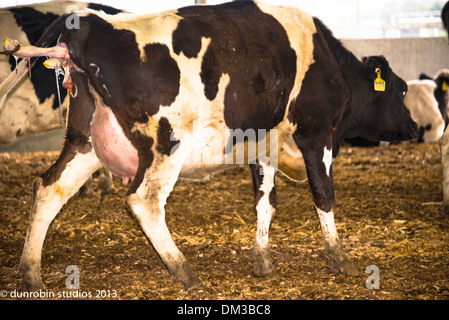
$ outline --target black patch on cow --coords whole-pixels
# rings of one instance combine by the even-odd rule
[[[237,1],[215,6],[193,6],[179,9],[177,14],[183,18],[179,23],[177,28],[173,33],[173,49],[176,54],[183,54],[189,58],[196,58],[201,50],[201,41],[203,37],[211,39],[209,46],[204,55],[201,67],[201,79],[204,85],[204,93],[207,99],[213,100],[217,97],[219,80],[223,74],[229,74],[230,80],[225,92],[224,111],[225,122],[229,128],[240,128],[244,130],[251,128],[270,129],[279,123],[284,115],[290,92],[293,86],[296,73],[296,54],[290,46],[289,40],[286,32],[280,23],[272,16],[263,12],[252,1]]]
[[[430,124],[428,124],[428,125],[424,127],[425,126],[420,126],[418,129],[418,142],[423,143],[424,141],[424,135],[426,131],[430,131],[432,129],[432,125]]]
[[[113,15],[123,12],[122,10],[109,6],[101,4],[93,3],[88,3],[88,8],[94,10],[98,11],[102,11],[106,13],[106,14]]]
[[[38,11],[31,7],[24,7],[15,7],[7,9],[13,14],[17,24],[26,34],[28,39],[31,44],[35,44],[40,37],[48,26],[59,17],[52,13],[45,13]]]
[[[59,16],[52,13],[45,13],[38,11],[31,7],[17,7],[7,9],[13,14],[17,24],[27,36],[30,44],[34,45],[44,32],[46,28],[52,24]],[[47,59],[44,56],[37,59],[31,73],[31,81],[37,97],[38,97],[40,103],[44,102],[54,94],[54,98],[52,108],[55,109],[59,107],[59,101],[57,95],[57,88],[54,72],[45,68],[42,63]],[[67,93],[67,92],[62,86],[63,79],[62,78],[57,81],[59,81],[61,101],[63,101]],[[11,55],[9,62],[13,71],[16,67],[16,60]],[[57,44],[55,40],[52,44],[53,45]]]
[[[168,119],[163,116],[159,121],[157,132],[157,143],[156,150],[160,153],[168,156],[176,150],[175,148],[180,141],[172,138],[173,129]]]
[[[441,18],[445,29],[448,30],[448,36],[449,34],[449,2],[446,2],[446,3],[443,8],[441,12]]]
[[[352,146],[367,147],[379,146],[380,142],[381,141],[371,141],[358,136],[357,137],[349,138],[344,139],[345,143],[346,143]]]
[[[130,132],[134,123],[139,122],[143,123],[148,121],[148,117],[156,114],[161,106],[170,106],[175,100],[179,93],[180,79],[180,71],[175,60],[171,58],[168,46],[158,43],[147,44],[143,47],[146,57],[143,62],[135,34],[131,31],[124,29],[117,30],[108,22],[95,15],[89,15],[80,19],[81,26],[79,30],[72,30],[62,35],[60,41],[67,43],[71,57],[77,66],[85,71],[93,87],[100,95],[106,105],[110,106],[121,124],[126,124],[123,130]]]

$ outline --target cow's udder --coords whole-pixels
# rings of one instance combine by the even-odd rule
[[[96,109],[92,123],[92,143],[97,156],[104,166],[110,171],[123,179],[123,184],[127,184],[129,180],[134,178],[136,174],[138,166],[138,156],[137,151],[125,135],[115,116],[110,108],[103,106],[98,95],[99,94],[93,93],[96,100]]]

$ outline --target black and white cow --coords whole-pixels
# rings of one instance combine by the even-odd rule
[[[443,199],[443,208],[444,212],[449,213],[449,131],[447,125],[449,121],[448,111],[449,111],[449,69],[442,69],[437,72],[433,78],[425,74],[421,74],[420,78],[425,79],[434,83],[434,95],[441,113],[444,115],[446,128],[443,134],[439,140],[440,150],[442,161],[442,177]]]
[[[404,100],[404,104],[409,110],[413,119],[417,124],[419,129],[418,142],[435,142],[439,140],[443,134],[446,126],[447,116],[447,102],[441,104],[437,98],[438,93],[441,89],[434,80],[424,79],[412,80],[407,82],[408,87],[408,91]]]
[[[239,1],[215,6],[193,6],[149,16],[120,15],[114,16],[91,12],[81,13],[81,26],[79,30],[64,29],[64,18],[56,22],[37,44],[44,47],[60,36],[58,46],[49,48],[22,48],[15,55],[46,55],[58,59],[70,74],[74,92],[70,99],[70,109],[65,144],[58,161],[34,183],[34,202],[20,266],[23,290],[35,290],[43,287],[40,275],[41,251],[48,227],[63,205],[78,189],[92,172],[103,165],[125,180],[132,180],[127,196],[127,202],[156,250],[172,275],[188,289],[200,282],[172,239],[166,225],[164,205],[178,177],[200,177],[222,167],[226,157],[238,147],[249,141],[250,133],[254,133],[259,148],[270,135],[270,150],[279,151],[277,159],[257,156],[250,165],[252,174],[257,215],[257,228],[253,252],[253,273],[261,277],[275,272],[271,261],[268,235],[270,222],[276,210],[276,193],[274,175],[277,169],[295,180],[308,179],[323,232],[325,253],[334,271],[356,275],[357,269],[344,253],[334,222],[334,199],[332,161],[344,137],[355,135],[384,140],[404,140],[416,137],[416,127],[403,103],[407,84],[393,73],[384,57],[369,57],[360,61],[337,40],[322,22],[295,8],[273,6],[249,1]],[[200,146],[218,147],[215,162],[206,161],[197,155]],[[374,91],[374,82],[380,72],[385,82],[385,91]],[[237,139],[230,131],[247,133],[245,139]],[[187,161],[193,157],[200,161]]]
[[[445,125],[445,129],[449,122],[448,111],[449,113],[449,69],[441,69],[432,77],[424,73],[420,74],[420,80],[430,80],[433,84],[433,94],[434,98],[437,102],[438,108],[443,118]]]
[[[11,74],[11,70],[16,69],[17,61],[12,57],[0,55],[0,144],[10,143],[25,135],[43,132],[53,129],[63,127],[59,107],[60,105],[56,83],[55,74],[45,69],[42,63],[46,58],[39,58],[32,69],[32,77],[27,77],[28,69],[25,62],[21,65],[20,72]],[[0,39],[3,40],[6,36],[18,40],[22,45],[35,44],[42,35],[47,27],[62,15],[70,12],[75,9],[80,10],[88,8],[95,10],[101,10],[112,15],[121,11],[112,7],[90,3],[71,1],[52,1],[48,2],[4,8],[0,9]],[[66,113],[69,100],[66,96],[68,92],[62,86],[62,79],[59,79],[62,114]]]

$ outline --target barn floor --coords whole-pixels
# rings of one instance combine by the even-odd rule
[[[344,147],[334,164],[334,173],[337,204],[336,224],[346,251],[361,272],[358,276],[347,276],[333,273],[324,257],[320,227],[307,184],[295,184],[278,174],[278,210],[271,227],[270,236],[277,274],[264,278],[252,277],[250,254],[255,232],[256,218],[253,207],[252,184],[249,170],[246,166],[215,177],[211,181],[202,183],[178,182],[167,203],[167,223],[175,241],[203,283],[202,287],[184,291],[180,283],[174,282],[127,207],[124,199],[127,189],[115,180],[116,193],[101,197],[99,191],[91,198],[73,197],[51,224],[44,247],[42,269],[43,281],[48,292],[66,292],[66,266],[75,264],[80,270],[80,293],[95,295],[100,292],[100,298],[131,299],[449,299],[449,216],[442,213],[441,168],[438,144],[410,144],[397,146],[368,148]],[[17,272],[27,226],[32,197],[31,186],[33,179],[45,171],[58,156],[55,152],[22,154],[0,153],[0,290],[6,290],[8,299],[21,284]],[[375,264],[380,270],[380,289],[366,289],[365,281],[369,275],[364,269]]]

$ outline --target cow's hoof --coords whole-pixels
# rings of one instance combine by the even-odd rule
[[[359,273],[358,269],[355,266],[350,260],[346,259],[344,261],[340,262],[331,262],[331,270],[337,273],[352,275],[358,275]]]
[[[260,277],[268,276],[274,274],[276,271],[272,263],[271,258],[271,250],[268,248],[264,248],[262,249],[255,244],[252,249],[253,266],[252,271],[255,276]]]
[[[268,276],[276,273],[276,271],[271,261],[256,261],[258,262],[253,262],[253,269],[252,271],[255,276],[260,277]]]
[[[202,282],[196,276],[192,276],[187,279],[182,281],[181,282],[185,291],[186,291],[190,289],[198,288],[202,286]]]
[[[95,195],[94,190],[90,187],[82,186],[79,191],[78,196],[81,197],[91,198],[92,197]]]
[[[24,292],[33,292],[46,289],[45,288],[45,287],[40,279],[38,280],[40,281],[31,281],[23,279],[21,285],[21,291]]]
[[[102,188],[101,195],[102,196],[116,193],[116,189],[114,188]]]

